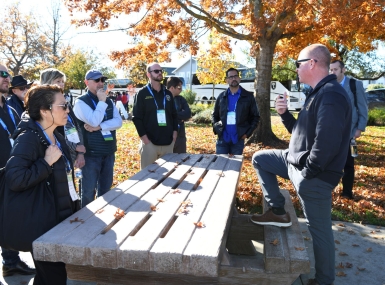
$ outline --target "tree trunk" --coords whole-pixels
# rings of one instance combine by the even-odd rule
[[[278,40],[278,36],[272,36],[274,37],[269,39],[263,38],[258,41],[260,46],[256,61],[256,77],[255,84],[256,88],[255,93],[257,103],[260,114],[260,121],[256,130],[246,143],[262,143],[265,145],[269,145],[273,142],[278,140],[278,139],[273,132],[271,127],[270,102],[270,85],[272,73],[272,64],[275,47]]]

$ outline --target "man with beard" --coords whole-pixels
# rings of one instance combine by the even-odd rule
[[[140,90],[135,98],[133,109],[133,121],[139,136],[141,140],[139,150],[141,157],[141,170],[152,163],[160,157],[167,153],[172,153],[175,141],[177,137],[178,126],[177,113],[175,106],[173,97],[170,91],[165,88],[161,83],[163,79],[162,69],[158,63],[152,63],[147,66],[147,76],[150,82]]]
[[[220,94],[215,102],[214,111],[212,115],[212,121],[214,134],[218,136],[216,144],[216,154],[225,154],[242,155],[244,147],[244,140],[249,137],[257,127],[260,118],[258,108],[253,94],[240,86],[240,81],[239,72],[236,68],[231,68],[226,71],[226,80],[229,85],[228,89]]]
[[[18,114],[14,109],[10,107],[2,95],[8,93],[8,89],[11,79],[11,77],[7,69],[4,65],[0,64],[0,142],[1,146],[0,151],[0,168],[5,167],[7,161],[8,161],[13,144],[13,140],[11,136],[20,121]],[[31,275],[36,273],[35,269],[29,267],[24,261],[20,260],[19,253],[20,252],[9,249],[1,248],[2,252],[3,262],[2,273],[4,277],[16,274],[27,275]],[[1,188],[0,191],[4,191]]]

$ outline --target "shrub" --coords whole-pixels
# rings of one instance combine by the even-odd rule
[[[381,88],[385,88],[385,86],[382,84],[371,84],[369,85],[368,86],[366,90],[367,90],[367,91]]]
[[[190,105],[190,107],[192,115],[193,116],[207,109],[213,110],[213,105],[210,106],[210,105],[200,103],[196,103],[198,104]]]
[[[195,123],[200,124],[211,124],[212,112],[213,111],[212,108],[208,108],[196,114],[192,117],[192,121]]]
[[[385,108],[383,107],[381,108],[374,108],[370,110],[369,111],[368,116],[368,120],[367,125],[372,126],[384,126],[385,124]]]
[[[183,90],[180,95],[184,97],[189,105],[191,105],[195,103],[195,101],[197,93],[189,89],[185,89],[187,90]]]

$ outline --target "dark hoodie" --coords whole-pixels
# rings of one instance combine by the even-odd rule
[[[352,117],[351,113],[352,109],[349,97],[344,89],[337,81],[335,75],[328,75],[316,85],[314,89],[307,97],[303,107],[298,116],[297,120],[287,111],[281,115],[281,119],[288,131],[292,134],[289,146],[288,162],[300,169],[303,177],[309,179],[316,177],[324,181],[336,186],[343,174],[343,170],[346,160],[350,138],[350,129]]]

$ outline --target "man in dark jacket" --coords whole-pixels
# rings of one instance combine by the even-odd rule
[[[150,83],[141,89],[135,97],[133,108],[133,121],[141,141],[140,149],[141,159],[141,170],[165,154],[173,152],[173,148],[177,135],[178,126],[177,115],[173,97],[170,91],[165,88],[161,83],[163,80],[163,71],[158,63],[152,63],[147,66],[147,73]]]
[[[235,68],[231,68],[226,71],[226,80],[229,85],[228,89],[220,94],[216,100],[212,116],[213,132],[218,135],[216,146],[216,154],[227,154],[242,155],[244,147],[244,140],[249,137],[257,127],[260,118],[259,113],[255,99],[252,93],[244,89],[239,85],[240,83],[239,71]]]
[[[10,82],[10,74],[5,66],[0,64],[0,142],[1,146],[0,151],[0,168],[4,168],[9,158],[13,143],[12,135],[20,121],[19,117],[15,110],[8,105],[3,95],[4,93],[8,93],[8,89]],[[36,273],[35,269],[29,268],[27,264],[19,259],[19,252],[17,251],[1,248],[2,250],[3,263],[2,272],[3,276],[11,276],[17,273],[24,275],[31,275]],[[4,191],[4,189],[0,189],[0,191]]]
[[[262,215],[253,215],[251,222],[261,225],[270,225],[282,227],[292,226],[289,214],[284,210],[285,199],[280,192],[276,175],[291,180],[300,200],[309,229],[312,236],[316,271],[315,278],[307,284],[332,284],[335,278],[335,250],[331,219],[332,192],[342,177],[348,149],[352,116],[352,109],[349,97],[344,88],[338,83],[335,74],[329,75],[330,53],[326,46],[319,44],[313,44],[302,50],[296,63],[299,78],[300,82],[310,85],[313,89],[307,97],[303,107],[296,120],[292,114],[288,112],[286,97],[276,99],[276,109],[288,131],[292,134],[288,150],[266,150],[255,153],[252,159],[265,199],[271,208]]]
[[[11,85],[9,88],[9,93],[11,96],[8,100],[8,105],[15,109],[19,116],[20,117],[25,110],[24,103],[24,97],[33,82],[28,82],[23,76],[19,75],[18,75],[12,78]]]
[[[186,143],[187,141],[184,122],[191,118],[191,111],[189,106],[186,100],[183,96],[179,96],[182,91],[182,86],[183,84],[181,80],[177,77],[172,76],[167,79],[167,88],[172,94],[174,98],[175,105],[178,117],[178,134],[173,150],[174,153],[187,153],[187,148]]]

